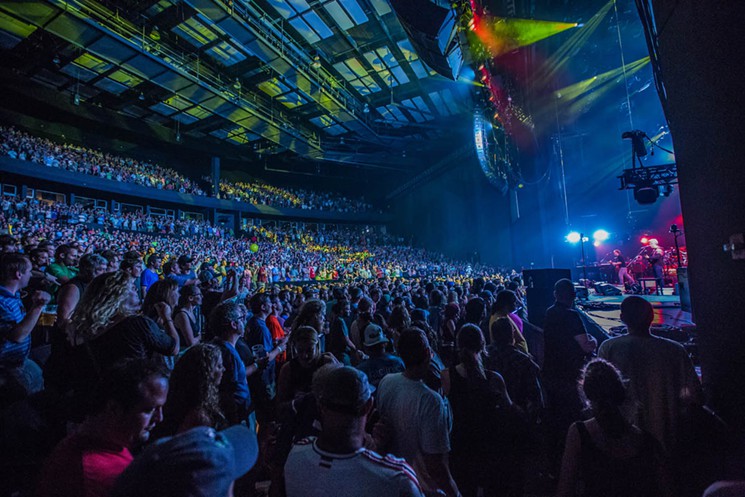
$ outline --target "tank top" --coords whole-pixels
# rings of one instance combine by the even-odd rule
[[[632,456],[622,458],[613,456],[602,450],[595,445],[583,422],[575,422],[581,441],[581,475],[585,485],[585,497],[650,497],[660,495],[656,484],[655,463],[656,458],[655,439],[648,433],[644,432],[642,442],[636,454]]]

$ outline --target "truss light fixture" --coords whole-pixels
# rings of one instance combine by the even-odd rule
[[[240,80],[237,78],[236,78],[233,88],[238,91],[240,91],[242,86]]]
[[[313,51],[311,54],[312,58],[311,67],[314,69],[320,69],[321,65],[320,56],[317,51]]]

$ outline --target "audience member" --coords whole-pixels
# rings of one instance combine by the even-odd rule
[[[31,333],[38,321],[42,311],[52,298],[47,292],[35,291],[31,299],[31,307],[27,313],[21,301],[21,290],[27,286],[31,277],[31,263],[25,255],[14,253],[4,253],[0,259],[0,399],[5,403],[41,391],[43,387],[42,369],[29,358],[31,347]]]
[[[404,460],[389,456],[384,457],[364,447],[366,437],[365,428],[367,419],[373,408],[372,390],[365,375],[351,367],[328,365],[319,370],[314,376],[313,389],[318,407],[322,428],[318,438],[309,438],[297,443],[290,453],[285,468],[287,497],[324,497],[331,494],[342,496],[423,496],[414,472]]]
[[[404,371],[405,367],[403,361],[398,357],[386,352],[386,348],[390,342],[383,332],[380,326],[371,323],[364,329],[364,345],[369,357],[369,358],[359,363],[356,367],[360,370],[365,373],[370,383],[373,387],[377,388],[381,380],[389,374],[400,373]]]
[[[131,449],[148,440],[151,431],[162,419],[162,409],[168,393],[168,379],[166,371],[154,362],[140,359],[130,359],[116,364],[104,372],[94,392],[90,413],[80,428],[57,446],[48,459],[39,479],[36,497],[103,497],[111,495],[111,490],[117,478],[133,460]]]
[[[388,375],[381,380],[377,394],[378,405],[382,419],[392,429],[391,453],[406,460],[415,470],[423,489],[432,492],[440,490],[450,497],[459,496],[459,491],[450,473],[448,462],[448,454],[450,450],[449,429],[449,414],[443,398],[424,384],[424,379],[429,371],[432,352],[425,334],[420,329],[408,328],[401,333],[398,343],[399,354],[405,365],[405,372]]]
[[[621,303],[621,319],[627,326],[628,334],[605,341],[601,346],[598,355],[614,364],[629,381],[628,397],[634,421],[640,428],[649,432],[668,450],[674,450],[681,426],[681,419],[686,409],[703,403],[701,385],[685,348],[676,342],[652,335],[649,330],[653,319],[653,307],[647,300],[638,296],[629,296]]]
[[[557,497],[566,497],[580,495],[577,491],[577,483],[581,480],[585,489],[581,495],[610,497],[647,496],[671,496],[676,495],[671,482],[660,444],[647,432],[641,430],[627,421],[621,411],[625,396],[625,390],[620,372],[609,363],[601,359],[595,359],[587,364],[582,373],[579,386],[592,411],[593,417],[587,421],[578,421],[570,426],[567,436]]]

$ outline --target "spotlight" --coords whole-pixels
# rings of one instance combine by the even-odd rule
[[[181,142],[181,136],[180,132],[177,132],[176,136],[175,137],[176,142],[179,143]]]
[[[596,230],[593,234],[593,239],[597,242],[602,242],[608,240],[610,233],[603,229],[598,229],[600,230]]]
[[[365,103],[363,109],[363,113],[368,114],[370,112],[370,108],[368,103]]]
[[[601,243],[600,241],[596,240],[593,243],[593,245],[596,247],[600,247]]]
[[[73,98],[73,103],[75,106],[79,106],[80,104],[80,95],[77,93],[76,92]]]
[[[640,240],[640,241],[643,245],[647,245],[649,242],[649,238],[647,236],[643,236]]]
[[[642,205],[647,205],[655,203],[656,199],[660,196],[660,188],[656,185],[652,184],[652,185],[637,186],[634,190],[634,197],[637,202]]]
[[[144,93],[142,92],[141,91],[138,98],[140,101],[144,101],[145,99]]]
[[[57,55],[55,55],[52,61],[54,64],[58,66],[60,63],[61,62],[59,56]]]
[[[578,232],[574,231],[567,234],[565,238],[567,242],[572,243],[579,243],[582,237],[580,233]]]

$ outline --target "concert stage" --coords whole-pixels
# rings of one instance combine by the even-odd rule
[[[639,295],[651,303],[654,310],[653,333],[666,338],[671,338],[677,341],[687,341],[686,337],[695,334],[695,325],[692,320],[691,312],[682,311],[679,296],[672,294],[672,288],[665,288],[663,296],[651,295]],[[625,328],[620,319],[620,304],[627,295],[610,296],[594,295],[592,290],[588,300],[579,302],[578,307],[583,310],[587,320],[595,324],[610,336],[625,333]]]

